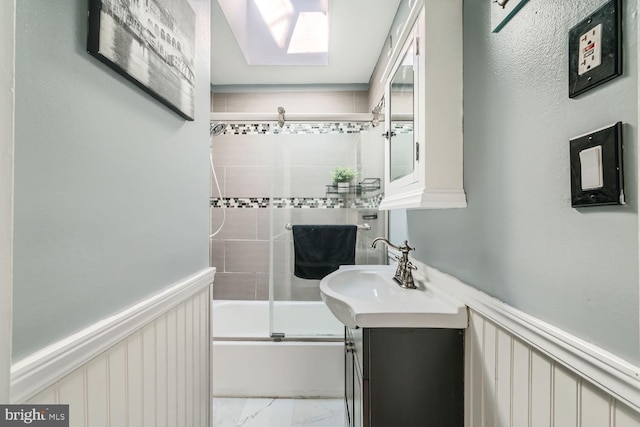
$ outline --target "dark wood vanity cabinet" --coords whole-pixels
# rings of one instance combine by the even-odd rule
[[[345,327],[345,399],[347,410],[348,427],[462,427],[464,423],[464,392],[463,331],[456,329],[406,328],[365,328],[351,329]]]

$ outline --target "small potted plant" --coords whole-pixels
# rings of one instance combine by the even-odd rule
[[[338,193],[345,193],[349,191],[350,183],[357,175],[358,173],[349,168],[345,168],[337,166],[331,173],[331,177],[332,181],[336,184],[338,189]]]

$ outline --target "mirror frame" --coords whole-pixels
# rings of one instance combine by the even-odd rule
[[[385,178],[387,189],[399,188],[416,183],[419,179],[419,169],[420,157],[416,155],[419,131],[420,120],[416,120],[420,113],[419,104],[419,66],[418,56],[416,53],[416,45],[418,41],[413,31],[404,44],[390,72],[385,85],[385,133],[386,139],[385,148],[386,152],[385,157]],[[413,54],[413,104],[412,121],[413,125],[412,138],[412,148],[413,168],[411,172],[395,179],[391,180],[391,145],[393,142],[393,132],[392,134],[393,118],[391,112],[393,100],[391,94],[391,88],[393,80],[397,73],[405,58],[409,54]]]

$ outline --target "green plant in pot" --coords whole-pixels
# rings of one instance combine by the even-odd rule
[[[337,185],[338,191],[340,193],[348,192],[349,190],[350,182],[359,174],[356,172],[349,168],[345,168],[337,166],[331,173],[331,178],[333,182]]]

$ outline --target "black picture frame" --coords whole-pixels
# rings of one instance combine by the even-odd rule
[[[195,99],[195,13],[188,0],[133,0],[125,2],[120,0],[89,0],[89,19],[87,49],[89,53],[158,100],[181,117],[189,121],[194,119]]]
[[[525,4],[529,0],[509,0],[505,3],[500,3],[496,0],[488,0],[491,5],[491,22],[492,32],[495,33],[499,32],[519,11]]]
[[[613,125],[570,140],[571,197],[572,207],[576,208],[581,207],[625,204],[624,197],[623,162],[622,122],[618,122]],[[586,190],[582,188],[582,181],[580,152],[597,146],[601,146],[602,174],[602,187]]]
[[[568,41],[569,55],[569,97],[573,98],[616,77],[622,75],[622,0],[610,0],[588,17],[573,27],[569,32]],[[580,62],[585,60],[585,52],[581,51],[580,38],[600,26],[601,41],[600,45],[601,53],[601,63],[593,68],[586,70],[580,68]]]

